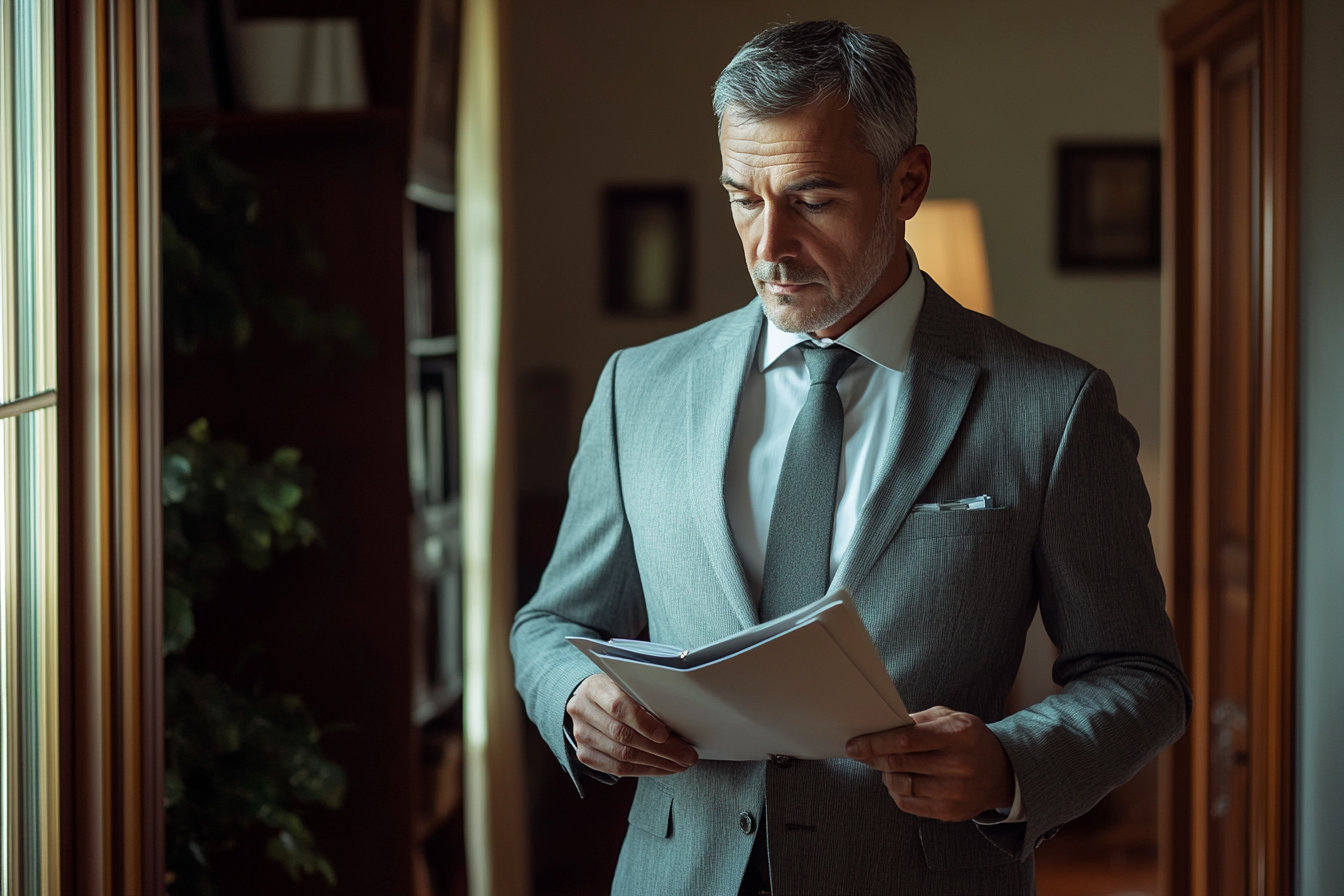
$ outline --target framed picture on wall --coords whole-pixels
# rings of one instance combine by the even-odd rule
[[[411,135],[409,174],[406,196],[415,203],[451,212],[455,206],[455,147],[459,53],[459,0],[420,0]]]
[[[1060,268],[1067,270],[1118,271],[1158,270],[1161,259],[1161,149],[1157,142],[1127,143],[1065,143],[1058,149],[1058,227],[1057,260]]]
[[[613,313],[646,316],[659,316],[685,312],[691,307],[691,190],[686,186],[659,187],[609,187],[604,196],[605,309]]]

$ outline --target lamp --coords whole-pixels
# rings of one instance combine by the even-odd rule
[[[906,239],[917,254],[920,269],[931,275],[946,292],[966,308],[992,316],[993,308],[983,230],[978,206],[972,200],[925,200],[916,215],[906,223]]]

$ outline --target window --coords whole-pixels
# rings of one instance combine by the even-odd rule
[[[56,497],[56,349],[54,84],[52,4],[39,0],[0,3],[0,892],[44,896],[58,892],[58,722]]]

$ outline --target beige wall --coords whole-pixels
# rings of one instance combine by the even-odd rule
[[[1116,381],[1122,409],[1141,432],[1145,473],[1155,485],[1159,414],[1159,291],[1157,275],[1062,275],[1053,266],[1054,145],[1063,138],[1158,138],[1161,64],[1155,21],[1164,0],[939,0],[935,3],[706,0],[669,2],[513,0],[508,40],[511,63],[518,376],[545,367],[567,370],[574,386],[568,414],[571,449],[600,367],[612,350],[654,339],[737,307],[753,295],[721,189],[710,90],[715,77],[739,45],[768,22],[832,16],[895,38],[910,55],[920,84],[920,137],[934,156],[933,197],[970,197],[982,205],[998,317],[1035,338],[1064,347],[1107,369]],[[695,201],[694,308],[688,317],[650,321],[614,319],[601,313],[600,196],[611,182],[684,182],[693,185]]]

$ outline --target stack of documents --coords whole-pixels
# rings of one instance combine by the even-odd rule
[[[843,758],[847,741],[855,736],[913,724],[846,589],[842,589],[794,612],[692,650],[641,641],[619,639],[605,641],[569,636],[571,642],[639,703],[695,747],[701,759],[759,760],[781,755],[804,759]]]

